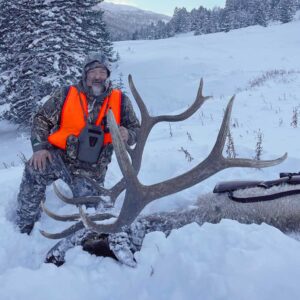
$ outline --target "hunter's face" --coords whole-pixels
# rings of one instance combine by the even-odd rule
[[[87,71],[86,82],[87,86],[91,88],[95,96],[97,96],[101,94],[105,89],[105,83],[108,76],[106,68],[98,67],[97,68]]]
[[[104,68],[98,67],[88,71],[87,74],[86,81],[87,79],[87,86],[92,87],[93,84],[96,83],[101,83],[105,81],[108,77],[107,70]]]

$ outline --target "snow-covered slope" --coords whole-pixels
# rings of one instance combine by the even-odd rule
[[[263,150],[262,159],[271,159],[288,152],[289,158],[281,165],[263,170],[241,169],[228,169],[185,191],[157,201],[145,209],[144,214],[156,211],[178,209],[192,204],[199,197],[210,192],[217,181],[235,179],[276,178],[280,171],[300,171],[300,128],[291,126],[294,109],[300,111],[300,62],[299,58],[300,40],[299,32],[300,20],[293,23],[265,28],[251,27],[230,32],[201,36],[184,35],[165,40],[120,42],[114,45],[122,57],[113,73],[116,79],[121,72],[126,76],[131,73],[138,89],[152,114],[179,113],[195,99],[200,77],[204,77],[204,95],[213,95],[193,117],[183,122],[171,125],[173,136],[171,138],[169,124],[161,124],[151,132],[145,153],[139,178],[145,184],[153,183],[187,171],[206,157],[214,143],[227,102],[232,95],[236,93],[231,130],[238,157],[254,158],[258,132],[263,132],[262,146]],[[300,245],[298,241],[267,225],[244,225],[225,219],[219,225],[206,224],[200,227],[194,223],[175,231],[167,238],[158,231],[147,236],[140,252],[135,254],[138,264],[136,270],[125,267],[108,258],[98,258],[85,253],[78,247],[68,252],[65,265],[59,268],[42,263],[45,253],[55,242],[43,238],[38,231],[39,227],[54,232],[64,227],[43,215],[30,237],[18,233],[12,222],[22,170],[18,153],[22,152],[28,157],[30,153],[29,140],[11,126],[2,122],[0,145],[0,182],[2,197],[0,203],[0,299],[175,299],[298,299],[300,292],[298,280],[300,273]],[[47,205],[53,210],[65,213],[71,210],[56,199],[50,186],[47,192]],[[109,171],[106,184],[111,185],[121,175],[114,160]],[[194,159],[190,162],[186,160],[183,152],[178,150],[182,147],[187,150]],[[193,139],[188,138],[187,131]]]
[[[150,11],[146,11],[132,6],[112,3],[108,2],[102,2],[95,7],[97,7],[104,11],[104,20],[106,24],[112,40],[122,40],[131,39],[134,32],[140,29],[144,26],[149,25],[152,23],[156,24],[160,20],[166,22],[172,19],[168,16]]]

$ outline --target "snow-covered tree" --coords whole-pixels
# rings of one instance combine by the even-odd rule
[[[234,13],[231,9],[227,8],[225,8],[222,13],[221,30],[225,32],[228,32],[235,27],[233,25],[234,17]]]
[[[254,13],[254,23],[265,27],[267,26],[269,11],[270,13],[270,8],[267,4],[267,2],[263,3],[264,2],[259,2]]]
[[[33,11],[32,14],[28,8],[28,4],[33,1],[26,0],[15,1],[7,0],[9,1],[1,0],[0,3],[0,21],[1,19],[0,27],[1,41],[0,46],[0,100],[0,104],[7,103],[13,98],[15,94],[14,85],[22,72],[21,65],[27,62],[28,58],[25,41],[35,25],[35,15]]]
[[[160,22],[155,25],[153,24],[144,28],[140,31],[135,33],[132,38],[135,39],[151,39],[164,38],[172,36],[176,33],[182,33],[192,31],[197,35],[223,31],[227,32],[234,29],[255,25],[267,26],[271,20],[280,20],[284,23],[292,20],[297,8],[300,9],[300,0],[226,0],[225,8],[216,8],[209,10],[202,6],[189,12],[184,8],[175,8],[172,19],[167,23]]]
[[[195,30],[195,35],[205,34],[208,33],[212,32],[210,26],[210,11],[207,9],[201,6],[196,10],[191,11],[191,21],[192,25],[190,29]]]
[[[174,11],[174,13],[173,17],[170,22],[172,23],[175,31],[175,33],[180,33],[189,32],[191,29],[191,18],[189,13],[187,12],[186,8],[180,8],[176,7]]]
[[[152,23],[148,26],[144,27],[140,30],[135,32],[133,35],[132,39],[134,40],[139,39],[160,39],[167,38],[175,35],[173,24],[169,22],[170,23],[166,23],[162,21],[158,21],[156,25]]]
[[[18,123],[28,124],[37,105],[56,87],[73,83],[81,74],[81,68],[83,57],[90,51],[104,51],[111,61],[114,60],[112,46],[102,18],[102,11],[92,9],[100,1],[96,0],[79,0],[75,1],[49,0],[19,0],[17,5],[10,2],[11,8],[16,10],[18,18],[2,26],[8,27],[8,32],[5,36],[5,41],[8,46],[6,52],[9,53],[1,70],[0,78],[5,84],[0,96],[10,104],[9,110],[5,113],[5,117]]]
[[[287,23],[293,20],[294,15],[296,10],[296,1],[294,0],[280,0],[279,5],[278,3],[279,16],[279,20],[283,23]]]
[[[210,31],[211,33],[220,32],[221,30],[221,13],[223,9],[216,7],[210,13],[209,25]]]

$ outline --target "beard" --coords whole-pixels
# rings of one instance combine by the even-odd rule
[[[91,89],[92,91],[94,96],[99,96],[106,90],[106,86],[105,81],[95,81],[93,82],[92,83]]]

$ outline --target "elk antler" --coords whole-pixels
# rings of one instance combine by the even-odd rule
[[[80,206],[80,214],[84,224],[87,228],[99,233],[112,233],[122,231],[122,227],[130,225],[140,213],[146,205],[155,200],[178,192],[194,185],[204,180],[218,172],[224,169],[232,167],[241,167],[260,168],[272,166],[280,163],[287,158],[287,153],[278,159],[272,160],[260,161],[248,159],[225,158],[222,154],[229,128],[230,118],[234,97],[232,97],[227,106],[221,127],[215,144],[212,150],[206,159],[188,172],[176,177],[153,185],[147,186],[140,183],[138,179],[134,168],[130,161],[113,115],[110,110],[108,114],[108,122],[118,163],[122,172],[126,185],[126,192],[124,202],[118,218],[115,223],[103,225],[94,223],[84,212]]]

